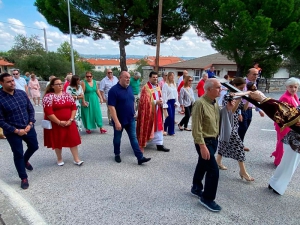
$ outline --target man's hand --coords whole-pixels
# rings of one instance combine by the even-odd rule
[[[19,132],[17,134],[20,136],[27,135],[27,131],[26,133],[25,129],[19,129]]]
[[[261,117],[264,117],[265,114],[264,113],[261,109],[259,112],[259,113]]]
[[[119,131],[123,130],[122,129],[122,127],[120,123],[118,122],[116,122],[115,125],[115,129]]]
[[[233,101],[228,101],[227,105],[226,106],[226,107],[228,111],[232,111],[236,103],[236,100],[231,100]]]
[[[24,129],[27,134],[31,129],[31,126],[29,125],[27,125],[25,129]]]
[[[238,115],[238,121],[241,122],[243,121],[243,117],[240,113],[240,115]]]
[[[206,146],[205,144],[200,144],[202,145],[198,145],[200,146],[200,150],[201,156],[204,160],[209,160],[210,159],[210,155],[209,151]]]
[[[156,104],[160,106],[164,103],[163,102],[160,98],[160,100],[156,100]]]

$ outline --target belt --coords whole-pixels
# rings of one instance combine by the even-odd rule
[[[218,136],[216,137],[205,137],[204,140],[218,140]]]

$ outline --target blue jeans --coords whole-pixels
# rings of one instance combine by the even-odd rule
[[[215,199],[218,185],[219,175],[219,169],[214,155],[217,149],[218,141],[217,139],[213,140],[209,138],[204,138],[206,146],[209,151],[210,155],[210,159],[208,160],[204,160],[201,156],[200,150],[200,146],[197,144],[195,144],[196,150],[199,156],[193,179],[193,186],[197,187],[197,189],[202,190],[203,190],[203,186],[202,181],[204,177],[205,173],[206,174],[205,179],[205,183],[203,195],[202,195],[205,200],[212,201]]]
[[[167,102],[168,106],[167,110],[168,114],[168,116],[165,120],[164,127],[164,131],[171,135],[175,134],[174,128],[175,118],[175,99],[169,99]]]
[[[239,123],[238,133],[242,141],[244,141],[244,138],[247,131],[249,127],[252,120],[252,108],[248,108],[247,110],[242,110],[242,114],[243,120],[244,121],[240,122]]]
[[[137,139],[136,132],[136,124],[134,119],[131,123],[124,125],[122,125],[122,129],[121,130],[117,130],[115,129],[115,125],[113,122],[114,134],[113,142],[114,148],[114,154],[116,155],[120,155],[120,150],[121,140],[123,129],[125,129],[127,133],[128,134],[132,149],[133,149],[134,153],[138,160],[140,160],[143,158],[143,154],[140,149],[139,146]]]
[[[29,160],[30,158],[39,147],[38,146],[37,135],[35,130],[33,126],[30,130],[27,134],[27,135],[20,136],[14,133],[12,133],[6,134],[7,141],[8,141],[11,147],[12,153],[13,151],[14,163],[16,168],[19,176],[22,180],[23,179],[27,178],[27,174],[25,169],[25,165]],[[24,155],[22,140],[23,141],[27,144],[27,149]]]

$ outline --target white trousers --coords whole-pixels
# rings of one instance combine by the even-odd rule
[[[293,175],[293,174],[298,166],[300,161],[300,154],[291,149],[290,145],[284,144],[284,153],[281,162],[275,171],[269,182],[270,186],[280,194],[283,195],[286,190],[289,183]]]
[[[154,138],[148,142],[149,144],[162,145],[163,145],[163,131],[156,131],[158,132],[154,132]]]

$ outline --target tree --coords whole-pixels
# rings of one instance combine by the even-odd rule
[[[17,60],[27,56],[36,55],[40,55],[45,53],[45,50],[43,46],[38,40],[38,36],[33,35],[29,37],[27,37],[24,35],[18,34],[20,35],[15,36],[14,40],[14,44],[10,51],[9,50],[10,56],[16,63]]]
[[[62,55],[70,62],[71,62],[71,48],[70,44],[66,41],[62,43],[61,44],[59,48],[57,48],[57,53],[58,53]],[[77,62],[80,58],[80,56],[78,52],[77,51],[73,49],[74,62]]]
[[[143,74],[143,70],[142,67],[149,65],[147,61],[144,59],[140,59],[140,60],[136,62],[137,67],[138,66],[136,70],[137,71],[141,73],[141,76]]]
[[[196,29],[197,33],[203,38],[211,41],[214,48],[237,63],[237,75],[241,76],[247,67],[255,61],[261,64],[270,60],[279,61],[283,55],[288,54],[300,45],[300,25],[299,27],[300,12],[299,8],[300,4],[300,0],[279,0],[275,1],[271,0],[212,0],[208,1],[190,0],[184,0],[184,5],[191,18],[192,24]]]
[[[300,47],[296,48],[291,54],[286,57],[288,58],[285,58],[283,65],[289,71],[290,75],[290,76],[299,77],[300,77]]]
[[[127,70],[126,61],[126,55],[125,46],[128,45],[130,40],[139,36],[143,38],[146,44],[156,45],[156,41],[158,4],[158,0],[72,0],[70,3],[72,29],[72,33],[81,36],[90,36],[95,40],[103,38],[105,33],[114,41],[119,42],[120,56],[120,64],[121,70]],[[189,29],[189,20],[188,16],[182,7],[182,0],[164,0],[163,5],[163,13],[161,35],[162,42],[171,37],[178,39]],[[69,33],[67,10],[67,2],[64,0],[36,0],[35,5],[40,13],[47,19],[48,23],[56,27],[64,33]]]

